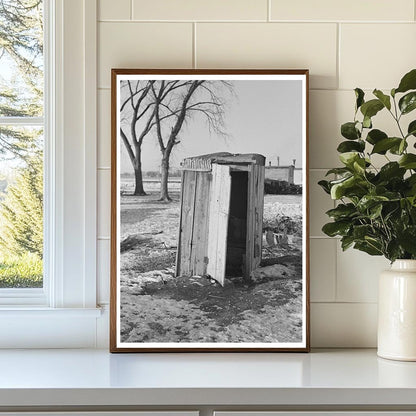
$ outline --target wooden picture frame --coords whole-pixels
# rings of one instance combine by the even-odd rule
[[[306,352],[310,350],[308,155],[308,70],[203,70],[113,69],[111,89],[111,255],[110,352],[280,352],[287,351]]]

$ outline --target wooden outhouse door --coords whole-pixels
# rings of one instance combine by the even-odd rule
[[[247,216],[247,227],[246,250],[246,259],[244,277],[249,278],[251,272],[259,266],[261,261],[262,239],[263,212],[264,196],[264,167],[252,165],[249,168]]]
[[[230,167],[226,165],[216,164],[212,164],[212,174],[211,197],[209,207],[208,234],[208,255],[207,274],[217,281],[222,285],[224,285],[227,251],[227,237],[229,214],[230,205],[231,183]]]

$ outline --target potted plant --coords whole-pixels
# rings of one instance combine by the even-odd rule
[[[416,109],[416,69],[413,69],[402,78],[397,88],[393,88],[389,94],[377,89],[373,91],[374,97],[366,101],[365,93],[359,88],[355,89],[356,98],[354,120],[341,125],[341,134],[345,140],[340,143],[337,149],[342,166],[328,171],[327,176],[332,174],[336,177],[332,180],[323,180],[318,183],[337,203],[337,207],[326,212],[332,221],[324,225],[322,229],[325,234],[331,237],[340,237],[342,249],[354,248],[372,255],[385,256],[391,263],[391,269],[382,273],[379,282],[379,302],[378,355],[385,358],[416,361],[416,155],[415,150],[416,120],[409,121],[407,115]],[[384,132],[373,126],[373,117],[382,111],[388,112],[395,122],[395,132]]]

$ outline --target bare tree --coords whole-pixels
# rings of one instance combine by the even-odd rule
[[[121,118],[120,131],[121,138],[124,144],[133,167],[135,174],[135,186],[134,195],[146,195],[143,185],[141,154],[141,149],[144,139],[151,130],[154,125],[155,107],[151,100],[149,100],[151,88],[153,81],[132,81],[128,80],[121,83],[121,88],[122,102],[120,108],[120,116]],[[127,129],[123,130],[122,124],[127,125]]]
[[[174,147],[180,143],[179,135],[185,123],[194,115],[199,115],[205,118],[210,131],[225,137],[224,124],[224,92],[232,92],[232,83],[221,81],[195,80],[197,81],[162,81],[153,83],[151,88],[155,105],[154,109],[157,137],[161,154],[161,182],[160,201],[171,201],[168,189],[169,168],[170,158]]]
[[[121,86],[121,92],[122,100],[120,110],[121,117],[120,134],[135,172],[135,186],[134,195],[146,195],[143,187],[142,166],[141,158],[143,141],[151,132],[155,132],[161,153],[161,184],[160,201],[170,201],[168,190],[169,164],[171,155],[175,146],[180,143],[179,134],[187,120],[193,115],[201,115],[206,119],[209,130],[225,137],[224,127],[224,91],[232,92],[232,84],[222,81],[214,81],[200,80],[192,81],[186,80],[138,81],[122,81]]]

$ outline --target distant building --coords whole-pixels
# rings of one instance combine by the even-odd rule
[[[265,179],[280,181],[285,181],[290,184],[294,184],[294,178],[295,164],[296,160],[293,160],[293,165],[281,166],[278,161],[278,165],[272,165],[269,160],[269,165],[265,167]]]

